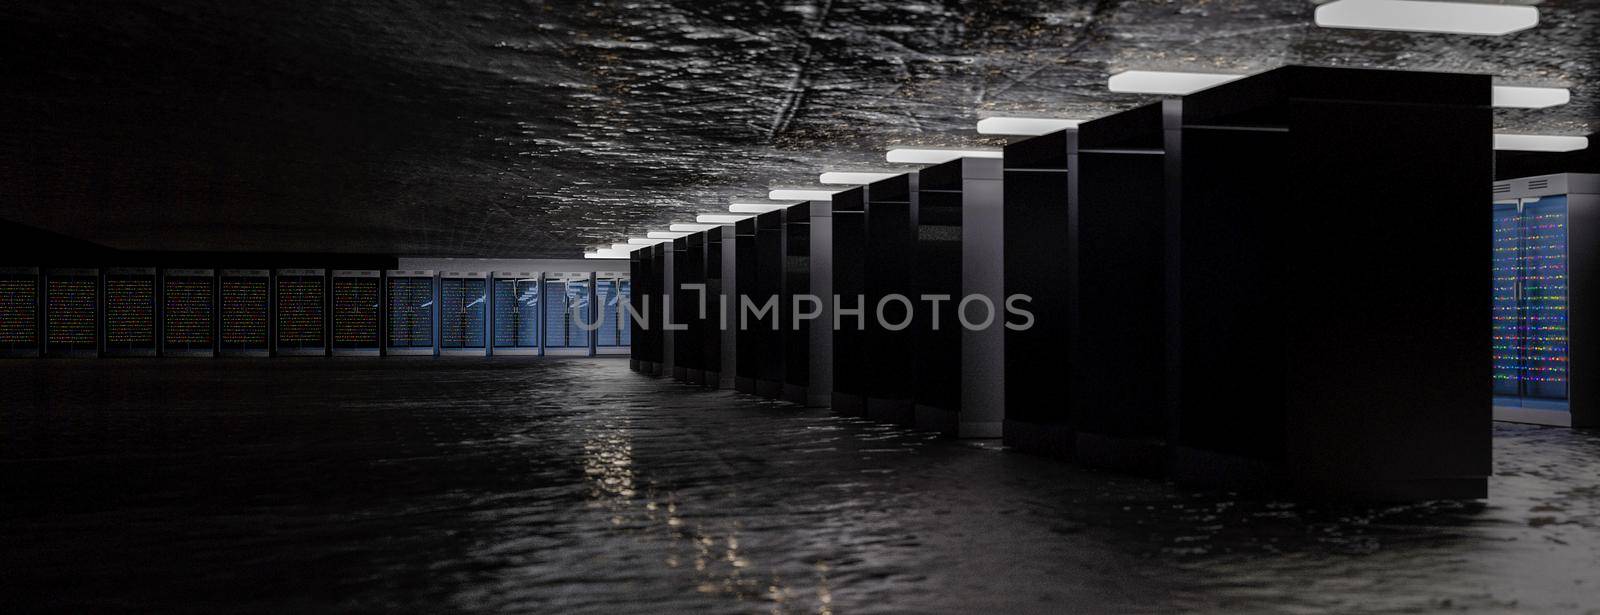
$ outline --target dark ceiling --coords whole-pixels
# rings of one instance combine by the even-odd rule
[[[1134,106],[1148,98],[1106,92],[1107,74],[1134,68],[1242,72],[1291,63],[1493,73],[1506,84],[1571,86],[1573,103],[1550,111],[1498,111],[1501,130],[1585,135],[1600,125],[1600,1],[1543,1],[1541,28],[1500,38],[1318,29],[1310,0],[796,1],[621,0],[584,2],[408,0],[131,0],[100,2],[9,2],[0,11],[0,144],[0,217],[128,249],[339,251],[461,256],[571,257],[584,248],[723,208],[732,196],[761,196],[769,185],[809,183],[820,169],[877,165],[887,144],[980,144],[973,123],[985,115],[1042,114],[1087,118]]]

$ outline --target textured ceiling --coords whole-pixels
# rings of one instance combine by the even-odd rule
[[[292,250],[521,257],[569,257],[588,247],[725,207],[729,197],[763,195],[769,185],[807,184],[822,169],[877,165],[890,144],[999,144],[973,133],[975,120],[986,115],[1029,114],[1093,117],[1137,105],[1148,98],[1106,92],[1106,75],[1125,69],[1255,71],[1290,63],[1493,73],[1505,84],[1571,86],[1573,103],[1545,111],[1498,111],[1501,130],[1585,134],[1600,126],[1600,1],[1546,0],[1541,28],[1500,38],[1318,29],[1311,22],[1315,3],[1306,0],[794,1],[623,0],[586,2],[407,0],[126,0],[119,2],[16,2],[0,8],[0,145],[0,217],[126,248],[174,250]]]

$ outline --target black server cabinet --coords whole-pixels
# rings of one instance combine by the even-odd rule
[[[39,268],[23,267],[0,268],[0,357],[38,357],[41,352],[41,326],[42,320],[41,277]]]
[[[215,357],[217,341],[216,329],[217,297],[216,271],[211,269],[167,269],[163,271],[161,294],[162,314],[161,355],[172,357]]]
[[[1600,300],[1600,174],[1558,174],[1514,179],[1494,184],[1493,380],[1494,416],[1499,420],[1572,427],[1600,427],[1600,395],[1589,368],[1600,362],[1600,337],[1587,331],[1588,317]]]
[[[646,334],[649,344],[648,348],[649,374],[659,377],[671,375],[665,371],[666,335],[665,329],[667,313],[666,298],[666,255],[669,251],[669,246],[659,243],[648,248],[650,254],[647,262],[649,269],[647,277],[650,285],[649,308],[651,310],[650,327]]]
[[[492,275],[491,304],[493,315],[491,324],[493,341],[490,353],[494,355],[537,355],[539,350],[540,312],[541,304],[540,273],[496,271]]]
[[[60,357],[92,357],[98,355],[100,339],[100,271],[96,269],[50,269],[45,271],[44,320],[44,351],[47,356]]]
[[[962,398],[962,328],[956,311],[963,296],[962,273],[962,180],[963,158],[925,168],[919,172],[918,222],[915,231],[915,253],[916,265],[911,296],[916,299],[912,358],[917,427],[955,437]]]
[[[274,300],[276,318],[275,325],[275,353],[280,356],[325,356],[327,352],[327,278],[325,269],[279,269],[276,274]]]
[[[224,269],[219,272],[218,328],[219,352],[222,356],[246,356],[265,357],[271,354],[272,324],[271,297],[272,282],[271,271],[266,269]]]
[[[634,282],[634,292],[628,299],[635,312],[642,315],[647,314],[644,307],[648,300],[648,294],[650,286],[646,270],[645,258],[649,251],[641,248],[634,248],[629,251],[629,273]],[[634,341],[629,350],[629,366],[632,371],[643,371],[645,348],[648,343],[642,331],[640,319],[634,319],[630,324],[631,334]]]
[[[432,270],[388,270],[385,275],[384,297],[385,301],[384,354],[390,356],[434,356],[436,352],[437,327],[436,322],[438,297],[436,272]]]
[[[756,394],[773,399],[781,398],[785,375],[785,336],[782,330],[782,291],[784,274],[784,211],[776,210],[756,216],[755,257],[756,274],[754,291],[750,297],[761,316],[752,315],[748,327],[759,342],[756,352],[758,369],[755,390]]]
[[[1181,131],[1166,152],[1179,158],[1168,170],[1168,256],[1174,271],[1168,291],[1169,389],[1177,437],[1173,468],[1181,481],[1209,484],[1263,481],[1307,496],[1384,499],[1484,498],[1490,465],[1490,286],[1484,283],[1491,258],[1491,227],[1482,210],[1462,205],[1482,201],[1492,175],[1490,77],[1475,75],[1287,66],[1189,95],[1183,101]]]
[[[915,236],[914,293],[917,303],[912,353],[917,427],[955,437],[1000,438],[1004,419],[1004,325],[1007,303],[1004,293],[1003,264],[1004,216],[1001,160],[965,157],[920,171]]]
[[[377,356],[381,354],[382,344],[382,279],[380,270],[333,270],[331,277],[331,353],[335,356]]]
[[[835,193],[832,198],[831,236],[832,278],[833,293],[836,297],[835,316],[840,325],[832,330],[832,376],[831,407],[840,415],[866,417],[866,397],[868,388],[866,323],[868,318],[865,295],[865,263],[867,256],[866,213],[865,206],[870,185]]]
[[[809,380],[806,404],[813,407],[829,407],[833,390],[833,285],[832,200],[810,201],[809,255],[809,290],[819,301],[814,307],[818,316],[809,324]]]
[[[782,209],[782,273],[779,306],[779,318],[784,356],[781,399],[800,405],[808,405],[811,380],[810,359],[812,322],[801,317],[814,311],[820,313],[820,306],[814,306],[803,298],[811,295],[811,202],[806,202]],[[804,305],[797,308],[797,298]]]
[[[1181,100],[1155,103],[1085,123],[1079,129],[1076,165],[1077,203],[1073,292],[1070,296],[1075,322],[1070,336],[1068,407],[1073,409],[1076,431],[1075,457],[1083,464],[1145,475],[1160,475],[1166,473],[1168,432],[1164,380],[1152,376],[1163,373],[1165,357],[1165,226],[1166,127],[1177,127],[1181,117]]]
[[[152,357],[157,355],[159,335],[157,273],[154,267],[117,267],[106,269],[103,276],[101,295],[102,341],[101,355],[111,357]]]
[[[868,186],[866,208],[866,233],[869,258],[864,261],[867,329],[867,416],[875,420],[909,426],[915,423],[912,359],[914,333],[911,329],[914,305],[913,291],[918,174],[908,173],[875,182]]]
[[[738,295],[730,299],[733,303],[733,319],[729,325],[736,335],[736,351],[735,390],[745,393],[755,393],[760,373],[761,356],[764,342],[760,322],[755,319],[747,307],[760,301],[757,260],[757,217],[752,217],[735,223],[735,283]]]
[[[700,354],[704,372],[703,385],[713,388],[720,388],[722,375],[722,337],[725,326],[725,302],[723,276],[723,235],[731,227],[719,226],[705,232],[704,263],[703,267],[705,288],[704,297],[706,317],[698,336],[701,346]]]
[[[1074,250],[1077,130],[1066,130],[1026,139],[1006,146],[1004,157],[1003,234],[1004,292],[1007,297],[1026,296],[1025,308],[1034,315],[1031,323],[1016,322],[1020,326],[1004,330],[1005,418],[1003,439],[1006,445],[1026,452],[1070,458],[1075,441],[1067,385],[1068,334],[1072,317],[1069,263]]]
[[[674,332],[674,378],[692,384],[703,384],[705,369],[703,358],[704,345],[701,340],[705,330],[701,300],[703,293],[697,289],[704,281],[705,253],[705,232],[696,232],[673,240],[674,260],[672,323],[682,327]]]

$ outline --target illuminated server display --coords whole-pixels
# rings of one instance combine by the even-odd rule
[[[277,273],[275,288],[276,324],[275,353],[281,356],[325,356],[327,352],[326,330],[327,326],[327,286],[326,269],[279,269]]]
[[[535,272],[507,272],[497,271],[492,274],[492,354],[509,355],[530,355],[538,353],[539,340],[540,274]]]
[[[102,313],[104,334],[102,351],[105,356],[157,356],[157,329],[156,268],[110,268],[105,270]]]
[[[433,270],[392,270],[387,273],[385,289],[387,309],[385,354],[401,356],[435,355],[436,276]]]
[[[630,300],[631,292],[631,278],[625,275],[610,273],[597,273],[595,281],[595,298],[599,326],[595,335],[596,354],[628,354],[631,343],[631,319],[626,308]]]
[[[332,354],[336,356],[378,356],[381,351],[380,323],[382,286],[380,272],[376,270],[334,270],[331,275],[332,315]]]
[[[270,313],[271,273],[265,269],[224,269],[219,272],[219,314],[218,323],[219,353],[225,356],[268,356],[270,352]]]
[[[95,269],[54,269],[45,271],[45,354],[52,356],[95,356],[98,352],[99,271]]]
[[[1600,289],[1591,281],[1600,263],[1600,174],[1558,174],[1517,179],[1495,183],[1492,211],[1494,234],[1492,303],[1494,418],[1501,420],[1573,427],[1600,427],[1600,395],[1591,379],[1574,376],[1593,372],[1592,366],[1600,362],[1600,337],[1586,335],[1582,324],[1600,297]]]
[[[544,354],[549,355],[586,356],[590,354],[592,324],[595,317],[592,308],[592,277],[590,273],[547,273],[543,281],[545,299],[544,318]]]
[[[487,351],[486,335],[488,274],[481,272],[443,272],[440,276],[439,287],[440,355],[483,356]]]
[[[0,268],[0,356],[13,357],[37,357],[40,353],[40,271],[36,268]]]
[[[185,356],[206,357],[215,356],[216,336],[216,285],[215,271],[210,269],[168,269],[163,272],[162,299],[162,356]]]

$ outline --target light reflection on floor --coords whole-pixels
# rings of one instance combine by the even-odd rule
[[[0,571],[0,593],[19,610],[447,611],[824,613],[911,612],[1430,611],[1581,611],[1600,607],[1600,435],[1499,424],[1490,501],[1341,507],[1184,492],[1165,484],[1093,472],[1005,451],[990,443],[953,441],[739,395],[640,377],[618,360],[506,361],[172,361],[7,362],[0,372]]]

